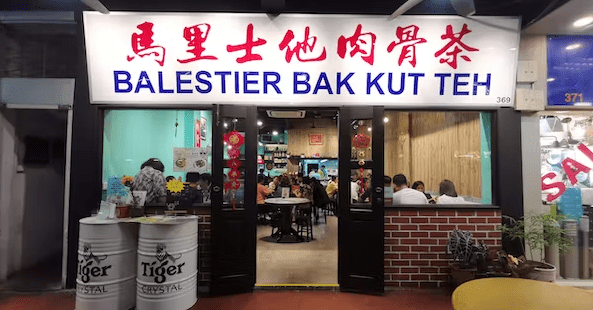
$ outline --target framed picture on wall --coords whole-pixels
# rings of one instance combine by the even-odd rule
[[[195,123],[194,133],[195,133],[194,147],[200,148],[201,146],[202,135],[202,131],[201,120],[196,120]]]
[[[323,145],[323,134],[309,134],[309,139],[310,145]]]
[[[202,140],[206,140],[207,130],[207,119],[202,117],[200,122],[201,126],[201,138]]]

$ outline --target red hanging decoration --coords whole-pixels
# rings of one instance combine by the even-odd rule
[[[238,190],[242,186],[238,179],[241,178],[241,172],[237,169],[241,166],[241,162],[238,158],[242,155],[239,148],[244,144],[244,138],[237,130],[233,130],[223,135],[223,140],[229,147],[227,153],[231,159],[227,161],[227,166],[232,169],[228,173],[229,180],[224,186],[225,190],[233,191],[232,193],[232,197],[231,204],[234,211],[236,208],[236,200],[234,191]]]
[[[227,183],[230,183],[230,189],[233,190],[237,190],[239,189],[241,185],[240,182],[236,179],[232,179],[234,180],[231,180]]]
[[[231,169],[238,169],[241,165],[241,161],[238,159],[230,159],[232,160],[227,160],[227,166]]]
[[[231,159],[235,159],[239,158],[241,154],[239,149],[233,148],[228,150],[228,154]]]
[[[227,175],[228,175],[229,179],[239,179],[241,176],[241,172],[239,170],[233,169],[229,171]]]
[[[240,147],[244,142],[244,138],[238,131],[234,130],[224,135],[223,140],[228,144],[234,147]]]
[[[365,149],[369,147],[370,146],[371,138],[370,136],[364,133],[361,133],[357,134],[353,137],[352,142],[353,146],[360,149]]]

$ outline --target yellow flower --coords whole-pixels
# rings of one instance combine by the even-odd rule
[[[172,179],[166,183],[167,190],[168,190],[171,192],[177,193],[181,192],[184,188],[183,184],[181,181],[174,179]]]
[[[121,182],[123,185],[130,186],[133,181],[133,177],[131,176],[125,175],[121,178]]]

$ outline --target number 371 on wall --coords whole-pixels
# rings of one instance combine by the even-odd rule
[[[564,94],[565,98],[565,102],[583,102],[583,94],[581,93],[566,93]]]

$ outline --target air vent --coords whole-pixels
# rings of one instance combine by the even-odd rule
[[[306,114],[306,110],[288,111],[281,111],[283,110],[277,111],[271,110],[267,110],[267,115],[271,118],[304,118]]]

